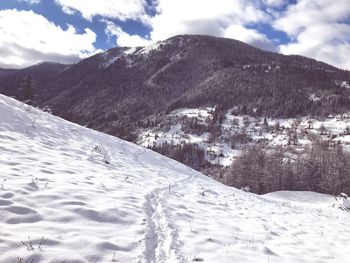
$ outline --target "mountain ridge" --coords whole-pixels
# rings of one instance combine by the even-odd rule
[[[0,79],[3,77],[8,75],[12,73],[17,71],[17,69],[10,69],[4,68],[0,68]]]

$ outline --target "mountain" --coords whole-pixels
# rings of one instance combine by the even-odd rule
[[[1,231],[0,262],[152,262],[311,262],[347,262],[349,245],[350,225],[348,212],[338,209],[333,196],[307,192],[281,192],[260,196],[225,186],[177,162],[146,149],[114,137],[71,123],[0,94],[0,168],[0,227]]]
[[[36,94],[40,106],[49,105],[54,113],[71,121],[130,140],[135,141],[137,128],[146,126],[156,118],[179,108],[215,107],[225,110],[238,106],[241,111],[249,115],[277,117],[292,117],[310,115],[319,116],[347,112],[350,108],[350,89],[342,88],[340,83],[350,84],[350,72],[341,70],[321,62],[299,56],[287,56],[260,50],[236,40],[195,35],[180,35],[147,47],[127,48],[115,48],[88,58],[65,68],[61,65],[52,70],[51,64],[32,67],[18,71],[16,74],[1,80],[0,92],[7,95],[16,95],[14,88],[19,86],[22,76],[31,73],[36,83]],[[316,101],[311,99],[312,95],[321,98]]]
[[[24,80],[27,76],[31,76],[34,80],[36,91],[35,90],[36,95],[41,97],[40,93],[44,90],[42,85],[44,85],[51,79],[55,77],[55,75],[63,71],[67,66],[67,65],[51,62],[44,62],[23,69],[15,70],[7,70],[6,73],[1,75],[1,69],[0,72],[0,87],[1,93],[13,96],[21,97],[21,91]]]
[[[5,76],[17,71],[16,69],[6,69],[0,68],[0,79]]]

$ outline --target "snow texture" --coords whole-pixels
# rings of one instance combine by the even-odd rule
[[[122,48],[122,50],[118,52],[118,54],[113,55],[111,51],[107,51],[100,54],[100,55],[102,59],[102,64],[99,66],[102,68],[107,68],[114,64],[115,63],[120,60],[125,60],[127,67],[132,67],[132,66],[134,62],[131,57],[136,51],[138,49],[134,47],[130,48]]]
[[[327,196],[310,193],[287,194],[283,193],[259,196],[225,186],[181,164],[143,148],[113,137],[68,122],[4,96],[0,96],[0,262],[75,262],[237,262],[347,262],[350,251],[350,228],[349,213],[331,206]]]

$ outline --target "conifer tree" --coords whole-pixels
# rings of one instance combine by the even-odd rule
[[[31,76],[27,76],[24,80],[23,95],[23,101],[28,104],[31,105],[33,105],[34,101],[34,84],[33,80]]]

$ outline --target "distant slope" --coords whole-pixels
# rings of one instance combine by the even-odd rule
[[[350,251],[350,224],[348,213],[327,205],[311,205],[290,203],[239,191],[222,185],[183,165],[160,155],[117,138],[88,129],[39,111],[0,94],[0,181],[0,226],[1,232],[0,263],[18,262],[205,262],[346,262]]]
[[[103,53],[95,55],[54,74],[46,74],[40,67],[32,72],[37,83],[36,91],[40,105],[50,105],[54,113],[67,119],[112,134],[131,140],[137,138],[131,134],[149,119],[181,107],[217,106],[224,109],[240,106],[247,114],[290,117],[305,115],[327,115],[331,113],[339,113],[350,110],[350,89],[340,88],[339,83],[350,83],[350,73],[320,62],[300,56],[286,56],[261,50],[235,40],[195,35],[181,35],[146,47],[130,48],[115,48]],[[0,92],[9,95],[14,95],[13,87],[19,86],[20,76],[15,79],[6,79],[0,83]],[[311,95],[319,96],[320,100],[316,101],[309,100]],[[28,75],[28,68],[17,73],[26,72]]]
[[[6,69],[0,68],[0,79],[5,76],[17,71],[16,69]]]
[[[16,96],[20,97],[22,94],[22,86],[24,82],[24,77],[31,76],[35,82],[36,93],[39,97],[44,84],[53,80],[55,75],[59,73],[66,68],[68,65],[50,62],[41,63],[23,69],[17,70],[11,70],[5,74],[1,78],[1,69],[0,72],[0,89],[1,93],[12,96]]]
[[[253,187],[259,179],[264,178],[264,193],[282,190],[314,191],[332,194],[342,192],[350,192],[350,158],[350,113],[325,117],[312,117],[308,116],[296,118],[267,118],[243,114],[237,107],[226,111],[215,108],[206,108],[186,108],[174,110],[167,115],[160,117],[155,121],[150,121],[149,125],[139,130],[139,139],[136,143],[179,161],[220,181],[232,186],[241,187],[237,173],[233,173],[238,167],[229,167],[239,161],[242,156],[253,147],[263,147],[266,155],[263,159],[267,160],[267,167],[268,171],[264,170],[261,177],[254,171],[250,182],[244,180],[245,186],[249,185],[252,191],[258,193],[257,188]],[[318,159],[313,163],[318,163],[315,167],[328,176],[313,176],[312,182],[309,176],[316,171],[308,168],[312,159]],[[284,164],[293,163],[279,170],[272,164],[276,157]],[[249,172],[256,163],[251,159],[241,171]],[[339,162],[335,165],[320,163],[327,160]],[[337,157],[328,158],[324,156],[335,154]],[[317,158],[315,153],[319,154],[323,158]],[[319,144],[323,144],[322,148],[317,148]],[[317,149],[310,153],[310,148]],[[270,152],[276,152],[271,157]],[[319,100],[315,95],[314,100]]]

